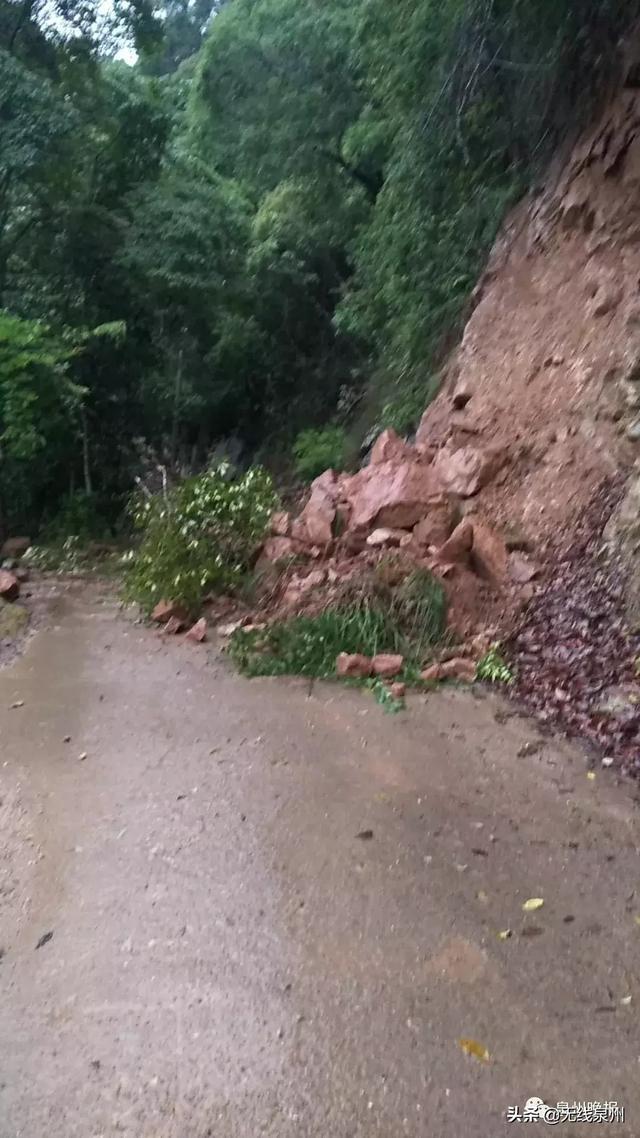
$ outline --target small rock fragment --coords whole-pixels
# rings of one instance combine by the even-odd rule
[[[20,584],[16,576],[11,572],[5,569],[0,569],[0,595],[4,600],[12,602],[18,599],[20,592]]]
[[[537,565],[524,555],[513,551],[508,558],[508,570],[510,579],[516,583],[521,584],[526,584],[538,575],[539,569]]]
[[[177,616],[171,616],[162,629],[163,634],[172,635],[178,634],[184,628],[184,620]]]
[[[185,638],[195,643],[201,643],[205,641],[207,637],[207,623],[206,618],[202,617],[188,630]]]
[[[166,624],[173,616],[183,621],[187,618],[182,605],[177,602],[163,599],[156,604],[151,614],[151,619],[159,623]]]
[[[398,546],[407,534],[405,530],[382,527],[374,530],[366,539],[366,544],[371,547],[390,546]]]

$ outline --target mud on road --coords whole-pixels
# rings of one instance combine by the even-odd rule
[[[451,691],[410,698],[408,711],[389,717],[359,692],[307,683],[240,679],[212,646],[178,645],[124,619],[111,599],[92,588],[62,598],[50,624],[0,676],[1,789],[0,936],[3,999],[0,1008],[0,1133],[3,1138],[259,1138],[462,1138],[490,1138],[514,1132],[504,1112],[537,1094],[546,1101],[619,1101],[627,1120],[600,1127],[606,1135],[640,1134],[638,817],[631,791],[606,770],[590,779],[581,753],[546,740],[492,699]],[[464,1052],[458,1040],[474,1038],[490,1053],[488,1062]],[[594,1127],[578,1122],[556,1127],[564,1135],[586,1136]],[[545,901],[534,913],[521,908],[533,896]]]

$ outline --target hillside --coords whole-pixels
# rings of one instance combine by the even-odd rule
[[[386,432],[375,443],[368,466],[354,476],[324,475],[313,484],[312,495],[299,520],[267,546],[267,556],[328,552],[335,512],[342,514],[344,531],[331,556],[329,575],[285,571],[279,594],[284,611],[312,611],[350,579],[393,549],[407,566],[426,567],[442,579],[450,601],[450,623],[466,640],[490,628],[495,636],[509,639],[517,673],[516,694],[546,720],[583,736],[635,767],[640,753],[640,695],[635,662],[640,652],[638,542],[640,411],[640,94],[631,83],[613,96],[596,122],[552,169],[541,191],[523,201],[508,217],[474,293],[474,306],[460,343],[445,366],[441,391],[423,416],[413,443]]]

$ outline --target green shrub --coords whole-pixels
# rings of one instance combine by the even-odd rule
[[[180,601],[193,613],[198,609],[206,593],[220,591],[236,586],[249,569],[256,548],[266,531],[270,515],[278,502],[270,477],[262,468],[253,468],[239,478],[230,479],[225,465],[186,480],[164,494],[151,497],[137,495],[131,508],[135,524],[142,534],[141,545],[130,556],[125,589],[128,598],[137,601],[147,613],[162,597]]]
[[[42,537],[44,544],[58,544],[71,535],[81,540],[87,541],[108,536],[110,528],[101,512],[97,496],[83,491],[77,491],[65,497],[56,513],[44,527]]]
[[[340,470],[344,465],[347,446],[346,430],[338,426],[328,426],[320,429],[306,429],[297,436],[293,449],[296,473],[305,480],[310,481],[329,468]]]
[[[270,626],[263,630],[237,631],[231,639],[230,653],[240,670],[249,676],[294,674],[319,678],[335,676],[336,659],[340,652],[359,653],[369,656],[382,652],[396,652],[405,655],[405,673],[413,674],[434,645],[442,639],[446,624],[446,598],[441,583],[425,571],[419,570],[414,573],[395,591],[374,578],[347,588],[341,601],[315,616],[297,616]]]

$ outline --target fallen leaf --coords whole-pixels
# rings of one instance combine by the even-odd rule
[[[373,830],[367,829],[368,830],[363,830],[356,834],[356,838],[361,840],[366,841],[373,839]]]
[[[458,1040],[459,1045],[465,1054],[472,1056],[480,1061],[489,1062],[490,1055],[487,1049],[480,1043],[470,1038],[463,1037]]]
[[[637,915],[634,917],[634,921],[636,925],[640,926],[640,916],[638,915]]]
[[[629,995],[622,998],[621,997],[620,1003],[623,1005],[628,1006],[632,1001],[632,997],[633,996]]]
[[[513,934],[511,929],[506,929],[498,932],[497,936],[499,940],[504,941],[511,938]]]
[[[524,902],[522,906],[523,911],[528,912],[532,912],[537,910],[541,908],[544,904],[544,898],[534,897],[536,898],[531,898]]]
[[[79,761],[83,761],[87,759],[88,755],[87,752],[83,752],[79,754],[78,759]]]
[[[40,937],[35,947],[36,951],[42,947],[48,943],[53,937],[53,931],[48,931]]]
[[[14,702],[10,705],[11,710],[12,709],[16,709],[20,708],[24,706],[24,701],[22,700],[18,700]]]
[[[480,890],[477,894],[477,900],[484,904],[488,903],[488,894],[484,890]]]
[[[594,781],[596,777],[596,776],[595,772],[591,771],[590,770],[587,774],[587,779],[591,780],[589,781]]]

